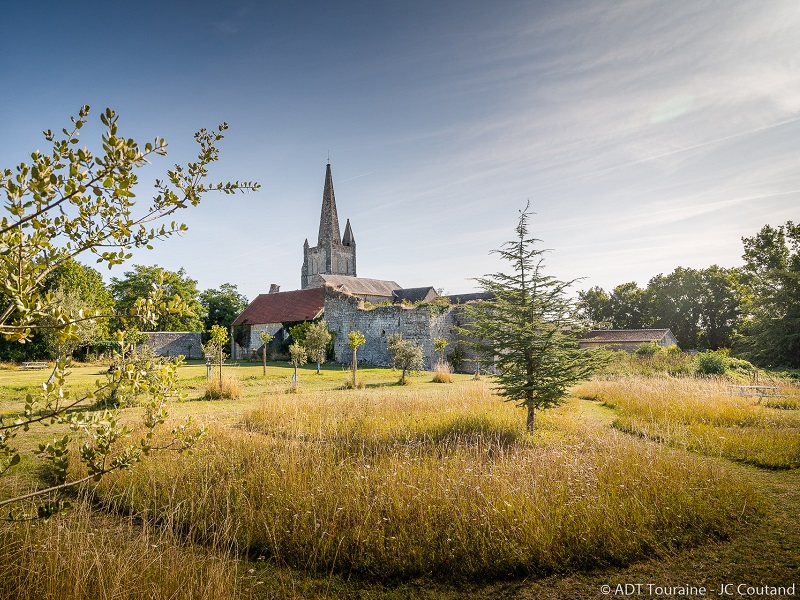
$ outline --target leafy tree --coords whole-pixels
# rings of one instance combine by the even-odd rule
[[[273,335],[265,331],[259,333],[260,340],[263,344],[263,350],[262,354],[263,362],[263,375],[266,376],[267,354],[267,347],[270,342],[274,339]]]
[[[740,333],[744,318],[749,309],[750,295],[743,281],[740,269],[727,269],[713,265],[699,272],[699,297],[700,305],[698,310],[700,331],[699,340],[699,347],[715,350],[722,348],[730,348]]]
[[[445,364],[445,350],[448,344],[447,340],[443,338],[434,338],[434,350],[440,354],[439,361],[441,365]]]
[[[401,370],[400,384],[404,385],[407,383],[406,376],[408,370],[414,371],[422,369],[423,365],[423,352],[421,346],[409,340],[403,339],[401,334],[396,333],[389,336],[387,343],[387,348],[392,358],[393,363]]]
[[[353,353],[351,368],[352,378],[352,384],[353,388],[357,387],[357,349],[365,343],[366,340],[359,330],[348,332],[348,344]]]
[[[188,309],[181,313],[162,314],[151,328],[155,331],[204,331],[202,318],[204,314],[197,287],[197,281],[189,278],[183,268],[174,273],[155,266],[134,265],[132,271],[126,271],[123,278],[112,277],[110,288],[116,303],[117,311],[123,314],[128,314],[139,298],[146,296],[154,286],[161,286],[169,297],[179,297]]]
[[[320,374],[320,364],[325,361],[326,349],[332,338],[330,331],[328,329],[325,319],[312,323],[306,332],[304,345],[307,350],[309,358],[317,363],[317,374]]]
[[[246,297],[239,293],[236,284],[223,283],[218,289],[206,289],[199,296],[199,300],[202,307],[204,330],[210,330],[213,325],[219,325],[229,330],[234,320],[249,305]]]
[[[553,407],[562,402],[569,386],[590,375],[597,361],[591,353],[578,348],[573,328],[577,322],[576,309],[566,293],[572,282],[563,282],[543,273],[544,250],[535,249],[538,240],[528,237],[528,207],[521,212],[516,230],[517,239],[505,243],[496,253],[511,264],[511,273],[496,273],[477,279],[483,289],[493,295],[493,300],[467,304],[467,314],[471,321],[466,327],[472,345],[485,361],[493,361],[497,373],[495,379],[499,392],[506,400],[517,402],[527,409],[527,429],[533,432],[535,425],[535,410]]]
[[[651,327],[650,313],[646,291],[642,289],[634,282],[628,282],[615,287],[609,297],[611,319],[615,329],[636,329],[647,328]]]
[[[700,305],[702,293],[702,285],[699,271],[678,267],[668,275],[658,275],[650,280],[646,293],[649,299],[648,310],[650,314],[649,324],[657,328],[669,328],[675,336],[681,348],[696,348],[700,338]]]
[[[76,336],[79,321],[110,316],[106,314],[72,314],[46,293],[46,282],[53,272],[80,254],[92,253],[99,263],[112,266],[128,259],[132,248],[146,247],[187,228],[179,222],[158,226],[157,222],[188,206],[198,204],[203,194],[212,189],[227,193],[257,188],[257,184],[224,183],[209,185],[204,182],[209,165],[218,159],[217,143],[223,138],[224,124],[215,133],[202,130],[194,136],[200,147],[197,161],[167,171],[166,181],[156,181],[156,197],[145,207],[135,205],[136,171],[155,156],[166,154],[166,143],[161,139],[143,146],[118,134],[118,116],[109,108],[99,117],[105,129],[99,154],[78,147],[79,133],[87,121],[89,107],[83,105],[62,138],[48,130],[44,134],[50,148],[30,154],[31,161],[0,172],[0,189],[5,196],[0,223],[0,334],[7,340],[28,344],[50,318],[63,340]],[[174,428],[171,442],[156,448],[153,432],[167,420],[167,400],[176,393],[178,358],[157,367],[117,369],[104,383],[97,382],[93,389],[73,394],[65,389],[69,360],[61,359],[38,393],[28,395],[22,413],[0,418],[0,476],[6,475],[22,460],[14,439],[25,436],[36,427],[68,423],[68,431],[39,446],[37,453],[51,469],[52,485],[0,500],[0,509],[19,508],[12,517],[50,517],[67,505],[60,493],[67,488],[98,479],[109,472],[129,467],[156,449],[189,449],[203,434],[184,425]],[[116,410],[91,410],[96,402],[120,392],[135,394],[146,391],[141,431],[130,441],[131,431],[119,422]],[[176,313],[187,308],[179,299],[169,299],[158,285],[139,298],[132,308],[133,317],[151,324],[163,313]],[[84,477],[69,480],[69,464],[75,453],[72,442],[81,439],[76,451],[88,474]],[[119,346],[125,351],[127,346],[123,332],[118,333]]]
[[[215,356],[218,367],[218,373],[220,388],[221,390],[223,381],[222,374],[222,370],[225,358],[227,358],[225,351],[229,339],[227,329],[219,325],[213,325],[209,333],[209,339],[207,343],[203,345],[203,350],[205,354]]]
[[[306,336],[311,326],[311,322],[307,321],[302,321],[288,328],[290,338],[292,342],[296,342],[301,345],[305,345]]]
[[[764,366],[775,366],[800,367],[800,225],[789,221],[784,225],[776,227],[765,225],[755,236],[743,238],[745,264],[743,272],[754,293],[752,321],[747,326],[740,347],[751,361]]]
[[[297,342],[294,342],[289,348],[290,359],[293,365],[294,369],[292,381],[293,388],[297,389],[299,380],[297,368],[307,362],[307,353],[306,348]]]
[[[596,286],[584,291],[578,292],[578,315],[581,320],[587,327],[595,329],[608,329],[614,326],[611,302],[609,295],[600,286]]]
[[[105,319],[80,319],[80,315],[92,313],[92,308],[77,289],[67,291],[62,288],[57,288],[51,295],[52,301],[63,310],[69,314],[78,316],[79,320],[74,323],[73,335],[67,336],[60,335],[59,324],[55,317],[49,316],[42,319],[43,327],[39,334],[51,358],[55,359],[71,357],[74,351],[80,346],[89,346],[100,342],[108,335]]]

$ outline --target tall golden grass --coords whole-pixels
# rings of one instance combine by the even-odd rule
[[[612,381],[593,381],[580,385],[574,392],[584,397],[596,399],[615,409],[619,415],[613,425],[620,430],[703,454],[719,456],[768,468],[800,468],[800,413],[794,410],[781,410],[775,406],[790,408],[795,407],[800,396],[796,388],[785,386],[779,390],[784,398],[768,399],[760,402],[758,398],[733,396],[728,395],[728,382],[723,379],[703,379],[643,378],[639,377]]]
[[[516,407],[499,401],[484,382],[468,382],[443,388],[428,396],[403,388],[268,397],[240,420],[238,428],[213,425],[204,446],[192,456],[173,456],[103,480],[99,494],[117,510],[146,514],[191,540],[267,556],[280,565],[321,573],[339,572],[373,578],[402,578],[431,573],[443,577],[491,578],[621,564],[713,538],[723,538],[736,529],[740,520],[753,516],[759,501],[753,490],[717,464],[609,429],[580,424],[566,409],[542,413],[536,435],[525,434],[523,414]]]
[[[207,379],[204,390],[204,397],[209,400],[222,399],[239,399],[242,395],[242,387],[240,382],[237,377],[230,375],[223,377],[222,382],[217,378]]]
[[[237,590],[245,580],[238,572],[237,561],[225,553],[204,548],[191,547],[169,527],[154,527],[144,521],[111,517],[93,510],[86,501],[78,501],[73,509],[48,522],[0,523],[0,597],[9,600],[74,600],[90,598],[101,600],[141,600],[157,598],[184,599],[212,598],[222,600],[237,598]]]

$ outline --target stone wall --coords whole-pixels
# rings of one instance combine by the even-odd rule
[[[201,343],[201,332],[147,332],[148,340],[144,343],[154,350],[154,354],[173,357],[182,355],[188,358],[203,358]]]
[[[448,340],[448,350],[452,350],[458,340],[454,328],[461,309],[457,307],[447,308],[440,314],[436,308],[422,307],[411,308],[399,305],[379,306],[367,310],[363,308],[357,297],[327,288],[325,299],[325,319],[330,330],[335,332],[334,350],[337,363],[348,364],[352,361],[352,351],[348,344],[348,335],[350,331],[360,330],[367,342],[357,350],[359,363],[377,366],[391,366],[391,358],[387,349],[387,340],[390,335],[400,333],[404,339],[410,340],[422,346],[425,370],[432,370],[440,357],[434,349],[434,337]]]

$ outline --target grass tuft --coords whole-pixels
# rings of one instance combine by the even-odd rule
[[[216,378],[208,379],[205,386],[204,397],[209,400],[224,399],[239,399],[242,395],[242,387],[237,377],[231,376],[225,376],[220,384],[220,380]]]
[[[437,363],[432,381],[435,383],[453,383],[452,371],[449,363],[441,361]]]

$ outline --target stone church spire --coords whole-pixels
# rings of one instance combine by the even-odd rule
[[[318,239],[317,247],[336,245],[340,244],[341,237],[335,200],[330,163],[327,163],[326,172]]]
[[[341,236],[333,186],[330,162],[326,167],[326,172],[319,229],[318,244],[314,247],[310,247],[306,238],[303,248],[304,263],[301,272],[301,288],[320,287],[324,285],[323,275],[340,275],[356,277],[356,245],[349,219],[347,220],[344,237]]]

